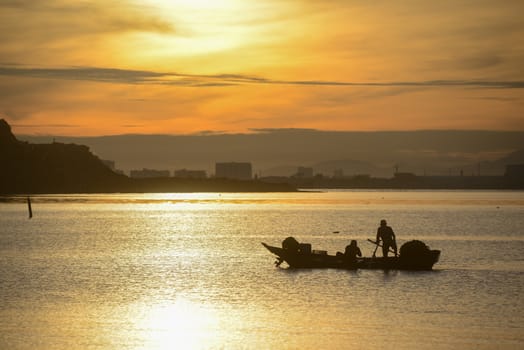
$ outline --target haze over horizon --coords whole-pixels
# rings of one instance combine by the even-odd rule
[[[17,135],[52,135],[68,137],[137,134],[201,135],[255,133],[260,130],[381,131],[446,130],[524,131],[524,72],[521,67],[524,60],[524,2],[515,0],[445,1],[342,1],[286,0],[282,1],[226,0],[216,1],[194,0],[120,0],[109,2],[98,0],[75,2],[60,0],[0,0],[0,117],[8,121]]]
[[[392,177],[395,166],[400,171],[431,175],[457,175],[462,172],[467,175],[503,175],[507,163],[524,163],[524,131],[416,131],[350,132],[295,129],[264,130],[254,134],[151,135],[122,135],[95,137],[58,137],[18,135],[19,139],[35,143],[63,142],[88,145],[93,152],[103,159],[115,161],[118,169],[128,171],[134,169],[151,168],[171,171],[184,168],[206,170],[208,175],[213,173],[215,162],[230,161],[251,162],[255,173],[260,176],[277,175],[291,175],[296,172],[298,166],[312,166],[316,173],[332,176],[335,169],[342,169],[346,175],[366,174],[383,177]]]

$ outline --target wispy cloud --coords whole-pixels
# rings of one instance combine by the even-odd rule
[[[166,74],[147,71],[106,68],[77,67],[67,68],[28,68],[6,67],[0,67],[0,75],[53,79],[79,80],[101,82],[124,83],[132,84],[143,83],[148,83],[166,76]]]
[[[52,79],[58,79],[125,84],[155,84],[194,87],[224,86],[248,84],[252,85],[261,84],[281,85],[345,87],[418,87],[424,88],[435,87],[460,87],[502,89],[524,89],[524,81],[518,80],[465,80],[461,79],[453,80],[395,81],[373,82],[351,81],[315,80],[283,80],[260,77],[250,75],[232,74],[203,75],[172,72],[159,72],[143,70],[132,70],[111,68],[89,67],[47,68],[28,68],[8,66],[2,66],[0,70],[0,75]]]
[[[97,0],[83,1],[40,0],[36,1],[20,0],[0,0],[0,56],[4,62],[15,62],[19,64],[26,64],[31,60],[42,62],[78,62],[92,62],[107,56],[114,57],[123,50],[118,44],[124,45],[132,35],[154,34],[171,35],[175,33],[175,25],[161,17],[154,9],[131,1],[122,0],[106,1]]]
[[[77,128],[82,126],[83,125],[75,124],[29,124],[31,125],[25,124],[15,124],[17,123],[13,124],[13,127],[22,128],[34,129],[47,128]]]
[[[41,0],[37,1],[27,0],[6,0],[0,2],[0,6],[6,14],[18,14],[30,19],[22,22],[9,20],[9,24],[13,26],[23,25],[23,33],[27,34],[27,31],[44,29],[50,37],[77,35],[81,32],[92,33],[117,31],[137,31],[170,32],[174,31],[172,25],[149,12],[147,7],[134,4],[128,1],[116,0],[109,2],[96,0],[87,2],[66,2],[54,0]],[[59,31],[54,29],[64,29]]]

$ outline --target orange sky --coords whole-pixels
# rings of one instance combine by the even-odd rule
[[[0,117],[12,124],[15,134],[92,135],[147,133],[247,132],[263,128],[309,128],[333,130],[489,129],[494,130],[524,130],[524,19],[524,2],[520,0],[436,1],[276,0],[262,1],[248,0],[208,1],[200,0],[130,1],[0,0]]]

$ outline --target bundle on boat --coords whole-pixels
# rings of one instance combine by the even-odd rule
[[[431,270],[440,257],[440,250],[432,250],[423,242],[419,240],[408,241],[401,246],[399,256],[385,257],[356,257],[341,253],[334,255],[327,254],[326,250],[313,250],[311,244],[298,242],[294,237],[287,237],[282,243],[282,247],[271,246],[264,243],[261,244],[277,257],[276,265],[278,266],[285,261],[290,268],[329,268],[352,269],[388,269],[411,270]]]

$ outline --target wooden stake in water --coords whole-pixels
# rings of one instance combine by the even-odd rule
[[[30,197],[28,195],[27,199],[28,209],[29,215],[29,219],[31,219],[33,215],[32,210]]]

